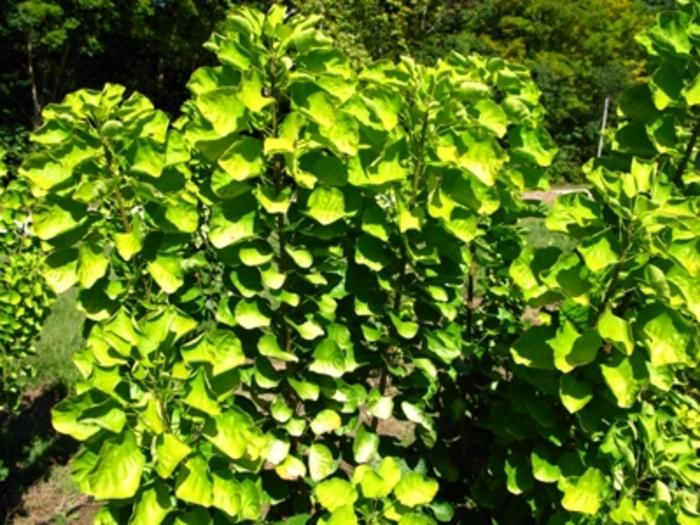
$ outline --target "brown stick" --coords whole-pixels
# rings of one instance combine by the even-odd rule
[[[37,129],[41,124],[41,114],[42,108],[39,97],[33,62],[33,44],[31,32],[27,32],[27,39],[26,47],[27,55],[27,68],[31,89],[31,95],[33,107],[33,116],[32,121],[33,129]]]

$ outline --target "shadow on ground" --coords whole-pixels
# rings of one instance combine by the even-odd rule
[[[26,513],[24,509],[24,494],[34,485],[49,477],[52,469],[58,466],[65,465],[77,449],[77,443],[66,436],[60,436],[52,429],[50,412],[52,407],[65,396],[65,391],[59,386],[39,388],[35,391],[27,393],[19,411],[13,414],[0,413],[0,480],[0,523],[11,523]],[[46,506],[51,505],[51,501],[46,501]]]

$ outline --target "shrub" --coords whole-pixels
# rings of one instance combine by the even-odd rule
[[[622,121],[612,136],[612,154],[587,165],[585,171],[593,196],[568,195],[557,200],[545,222],[550,231],[569,236],[575,249],[525,248],[510,268],[510,276],[520,289],[521,296],[530,306],[557,305],[539,318],[545,322],[527,329],[510,347],[511,359],[499,363],[513,375],[498,385],[487,425],[495,434],[488,474],[477,491],[483,504],[506,521],[519,521],[529,514],[546,523],[697,523],[700,519],[698,450],[700,446],[697,364],[698,360],[700,231],[697,169],[692,162],[698,133],[697,114],[699,77],[692,22],[696,14],[695,3],[687,3],[681,11],[661,13],[656,25],[638,37],[651,56],[654,71],[647,83],[634,87],[621,98]],[[503,484],[521,506],[505,504]]]
[[[14,410],[21,399],[21,394],[33,372],[26,359],[34,352],[34,341],[40,330],[51,299],[39,269],[42,259],[37,242],[28,233],[29,218],[28,209],[32,201],[27,185],[24,181],[14,180],[0,187],[0,410]],[[0,180],[7,176],[7,170],[2,161],[4,151],[0,147]]]
[[[45,123],[32,137],[40,149],[28,157],[21,171],[41,200],[33,228],[48,250],[45,275],[54,292],[80,287],[79,303],[90,322],[86,348],[75,357],[83,378],[75,395],[53,409],[54,427],[85,443],[72,466],[82,491],[108,503],[97,517],[99,522],[157,523],[170,515],[183,523],[294,518],[295,522],[344,523],[394,521],[420,523],[451,520],[452,508],[439,492],[438,478],[448,478],[449,459],[434,420],[447,389],[456,391],[466,349],[464,325],[474,322],[464,300],[465,278],[482,245],[496,261],[505,256],[487,242],[495,237],[517,243],[516,222],[523,209],[517,196],[527,186],[539,183],[556,150],[541,126],[539,95],[526,70],[501,60],[452,55],[430,68],[411,62],[373,64],[358,73],[314,26],[316,19],[290,18],[277,6],[265,13],[239,8],[207,45],[221,65],[197,69],[188,85],[193,96],[173,123],[140,95],[110,84],[101,91],[80,90],[44,110]],[[432,463],[430,449],[442,451]]]
[[[71,468],[82,491],[106,502],[97,523],[191,523],[236,522],[347,524],[397,522],[404,525],[484,518],[497,523],[695,523],[698,518],[698,304],[697,171],[692,163],[696,74],[688,13],[664,13],[642,40],[661,62],[649,83],[624,99],[613,154],[585,167],[592,194],[565,195],[554,203],[544,225],[561,240],[554,246],[523,245],[522,225],[542,210],[520,199],[525,188],[541,186],[556,150],[543,128],[539,94],[525,69],[502,60],[452,54],[430,68],[405,58],[397,64],[380,62],[357,71],[308,18],[288,17],[278,5],[265,14],[242,7],[207,44],[220,65],[196,70],[187,86],[192,94],[173,123],[142,96],[109,84],[101,91],[82,90],[45,109],[45,124],[32,137],[40,148],[26,159],[21,172],[41,201],[34,215],[34,230],[48,252],[44,275],[56,293],[78,285],[79,303],[88,320],[87,343],[75,358],[82,377],[74,395],[53,409],[54,427],[84,443]]]

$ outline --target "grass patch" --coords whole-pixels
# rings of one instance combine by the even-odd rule
[[[574,240],[561,233],[549,231],[546,227],[543,218],[527,218],[522,220],[520,224],[524,231],[525,235],[525,245],[536,248],[551,247],[555,247],[559,248],[563,251],[571,251],[575,246]]]
[[[76,302],[77,290],[71,290],[57,297],[45,321],[40,335],[36,345],[36,354],[30,358],[30,363],[36,370],[34,381],[35,385],[44,384],[63,385],[67,387],[73,384],[78,376],[78,372],[72,361],[73,354],[83,346],[83,331],[84,315],[77,310]]]
[[[72,477],[70,467],[69,465],[56,465],[52,467],[47,481],[53,485],[59,490],[64,493],[74,495],[81,495],[80,490],[76,482]]]

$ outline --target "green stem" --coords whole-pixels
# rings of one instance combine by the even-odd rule
[[[423,158],[425,153],[425,147],[428,133],[430,112],[427,106],[423,116],[419,133],[416,151],[416,158],[412,180],[412,190],[409,208],[411,210],[415,207],[419,191],[419,184],[422,179],[424,168]],[[401,250],[401,267],[397,292],[394,298],[394,310],[398,316],[399,310],[405,287],[406,272],[408,263],[406,252],[406,247],[402,241],[400,248]],[[380,391],[383,396],[386,386],[386,380],[380,383]],[[386,368],[382,370],[382,379],[386,379]]]
[[[100,132],[100,139],[107,161],[109,171],[116,183],[114,192],[117,204],[118,212],[124,233],[131,233],[132,229],[126,208],[126,204],[120,186],[121,179],[119,175],[119,169],[114,163],[114,155],[109,145]],[[151,292],[147,280],[139,268],[140,279],[143,287],[146,301],[151,301]]]
[[[398,278],[396,291],[394,295],[392,307],[394,312],[398,315],[399,310],[403,296],[407,264],[405,247],[402,241],[401,246],[401,265]],[[380,370],[378,388],[380,395],[384,396],[388,381],[388,372],[385,359],[384,365]],[[376,432],[379,421],[377,417],[373,417],[370,425],[372,430]],[[390,345],[385,348],[385,353],[388,353],[392,346]]]
[[[418,193],[418,185],[422,175],[424,165],[423,164],[423,158],[429,120],[429,112],[427,109],[423,117],[417,150],[416,159],[416,163],[414,169],[412,185],[412,193],[410,203],[411,209],[415,204]]]
[[[622,268],[626,261],[627,254],[631,245],[631,234],[625,227],[623,230],[623,246],[621,254],[618,261],[615,266],[612,274],[605,291],[599,307],[594,318],[593,325],[596,325],[600,317],[604,312],[613,298],[616,292]]]
[[[271,128],[270,133],[272,137],[276,137],[278,132],[279,124],[279,111],[281,103],[275,80],[275,76],[277,72],[277,62],[274,56],[270,62],[270,94],[274,101],[271,108]],[[276,220],[276,230],[279,246],[278,258],[280,271],[285,274],[287,267],[285,225],[285,214],[278,214]],[[284,188],[284,170],[283,159],[278,153],[273,160],[273,170],[272,177],[276,192],[279,194]],[[291,349],[291,331],[286,319],[287,309],[287,305],[283,304],[281,308],[283,337],[283,345],[284,351],[289,352]]]
[[[159,384],[156,392],[158,401],[163,418],[166,426],[169,431],[171,430],[170,419],[167,409],[168,403],[164,396]]]
[[[414,207],[417,199],[418,191],[418,186],[423,170],[423,158],[429,120],[429,112],[427,109],[423,116],[416,152],[416,162],[414,168],[412,182],[412,193],[410,201],[410,210]],[[406,253],[406,248],[402,240],[400,247],[401,251],[401,263],[396,291],[393,302],[393,310],[398,315],[404,290],[407,267],[408,263]],[[380,370],[380,378],[378,388],[381,395],[383,396],[388,382],[388,375],[386,363]],[[378,424],[378,418],[373,417],[371,424],[372,431],[376,431]]]
[[[114,162],[114,155],[110,146],[101,133],[98,126],[96,124],[92,127],[99,135],[101,144],[107,161],[107,167],[112,179],[116,181],[115,191],[114,191],[117,203],[118,212],[123,229],[125,233],[131,233],[131,227],[126,210],[125,201],[121,192],[120,183],[121,182],[120,171]]]
[[[131,226],[126,209],[125,201],[118,185],[115,190],[115,195],[118,207],[119,216],[125,233],[131,233]]]

